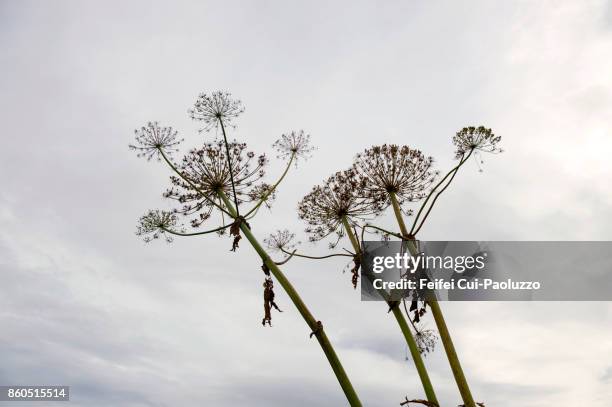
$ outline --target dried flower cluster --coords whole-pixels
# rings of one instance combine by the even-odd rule
[[[129,149],[136,151],[138,156],[150,160],[155,157],[160,159],[162,152],[168,156],[177,151],[176,147],[184,140],[177,140],[177,136],[178,132],[171,127],[160,127],[158,122],[148,122],[147,125],[135,130],[135,144],[130,144]]]
[[[278,230],[274,233],[269,235],[264,241],[268,248],[275,251],[288,251],[294,248],[297,245],[293,242],[296,234],[290,232],[290,231],[286,229],[284,230]]]
[[[434,158],[425,156],[421,151],[404,146],[390,145],[385,144],[381,146],[375,146],[356,156],[354,168],[364,180],[363,187],[360,191],[366,201],[385,208],[390,205],[390,193],[394,193],[400,204],[419,200],[426,196],[428,189],[435,179],[438,173],[432,169]]]
[[[149,242],[154,239],[158,239],[164,237],[167,242],[171,242],[173,240],[171,235],[166,232],[169,230],[173,230],[176,226],[177,222],[177,218],[175,214],[171,212],[156,210],[151,210],[140,218],[137,228],[136,235],[143,236],[144,242]]]
[[[276,191],[272,189],[272,186],[266,183],[260,183],[262,184],[255,185],[248,193],[249,200],[256,202],[262,201],[265,206],[269,209],[271,208],[272,204],[276,197]]]
[[[232,199],[233,195],[230,172],[226,151],[223,141],[217,141],[212,143],[207,143],[202,148],[191,150],[182,160],[178,168],[184,178],[190,181],[177,176],[172,176],[171,181],[174,186],[165,192],[164,197],[178,200],[184,206],[177,212],[187,215],[198,213],[198,217],[192,220],[192,226],[198,227],[210,217],[211,212],[214,207],[211,202],[218,201],[217,192],[222,191]],[[233,142],[229,144],[230,159],[232,163],[233,178],[238,202],[250,201],[256,195],[253,189],[262,187],[254,185],[266,174],[264,170],[267,163],[266,155],[255,156],[254,152],[246,151],[246,144]]]
[[[362,198],[366,180],[358,175],[354,168],[344,171],[338,172],[328,178],[322,186],[315,186],[310,193],[306,195],[298,205],[298,212],[299,218],[306,221],[308,225],[306,232],[310,234],[310,241],[317,241],[325,238],[340,229],[344,218],[352,225],[359,219],[366,219],[371,216],[380,213],[383,208],[380,202],[366,200]]]
[[[425,355],[434,351],[438,340],[439,339],[435,331],[431,330],[418,330],[414,336],[418,351],[422,354]]]
[[[462,158],[465,154],[472,150],[489,153],[499,153],[503,151],[498,145],[501,140],[501,136],[496,136],[491,129],[488,129],[483,126],[477,127],[466,127],[456,133],[456,134],[453,138],[453,143],[456,147],[456,158],[458,159]]]
[[[272,146],[278,151],[278,158],[286,159],[293,157],[297,159],[301,157],[305,159],[310,158],[311,154],[315,149],[310,143],[310,135],[306,134],[303,130],[297,132],[293,131],[288,134],[283,134],[280,139],[275,142]]]
[[[220,125],[227,126],[232,126],[232,121],[244,112],[244,108],[240,100],[232,99],[231,94],[227,92],[218,91],[210,94],[201,93],[195,103],[193,108],[188,111],[192,119],[203,122],[206,126],[201,130],[209,131],[213,128],[217,129]]]

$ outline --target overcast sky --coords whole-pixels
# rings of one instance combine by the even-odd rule
[[[134,235],[137,218],[147,209],[167,206],[161,197],[169,173],[160,163],[140,161],[127,148],[135,128],[153,119],[177,128],[192,146],[215,136],[198,134],[186,112],[200,91],[227,90],[244,101],[246,111],[232,135],[273,156],[270,146],[281,133],[294,129],[308,130],[318,148],[313,158],[299,166],[279,192],[274,209],[251,223],[258,238],[284,226],[304,235],[295,210],[299,199],[326,176],[349,165],[354,154],[375,143],[407,144],[435,157],[441,171],[453,164],[452,134],[463,126],[484,124],[503,137],[504,154],[484,157],[483,173],[470,161],[438,205],[420,238],[434,240],[610,240],[612,236],[612,136],[612,3],[604,1],[423,1],[349,2],[245,1],[207,2],[37,1],[0,0],[0,107],[2,152],[0,162],[0,384],[71,384],[72,406],[232,406],[345,405],[344,398],[318,345],[284,293],[276,289],[282,314],[273,314],[273,328],[262,328],[262,275],[256,255],[245,241],[237,254],[228,252],[232,240],[209,237],[145,244]],[[607,303],[443,303],[446,316],[476,400],[493,407],[608,406],[612,395],[612,306]],[[297,260],[284,269],[329,334],[365,406],[396,406],[404,396],[423,397],[422,389],[395,323],[381,303],[361,303],[341,260],[313,264]],[[461,403],[441,348],[425,360],[444,407]],[[303,250],[322,254],[326,248],[305,244]],[[269,173],[278,174],[282,167],[273,162]]]

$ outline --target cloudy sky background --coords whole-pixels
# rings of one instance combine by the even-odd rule
[[[161,164],[143,162],[127,149],[133,129],[152,119],[176,127],[193,146],[203,139],[185,113],[200,91],[226,89],[242,99],[247,109],[234,135],[263,153],[282,132],[302,128],[311,133],[318,150],[312,159],[300,165],[280,191],[273,211],[252,222],[259,238],[279,227],[302,231],[295,204],[315,184],[334,171],[347,167],[355,153],[375,143],[408,144],[434,156],[442,171],[452,164],[451,136],[462,126],[484,124],[503,136],[504,155],[485,157],[484,173],[471,161],[439,204],[420,238],[434,240],[611,240],[612,175],[610,125],[612,118],[612,3],[604,1],[326,2],[58,2],[2,0],[0,4],[0,98],[2,154],[0,162],[0,384],[68,384],[75,406],[230,406],[345,405],[344,398],[317,344],[281,289],[276,292],[283,314],[274,314],[274,328],[262,328],[262,276],[256,256],[245,241],[238,254],[229,253],[230,238],[198,238],[146,245],[133,234],[137,218],[148,208],[166,206],[161,197],[169,173]],[[612,305],[605,303],[444,303],[444,309],[475,398],[493,407],[608,406],[612,393]],[[422,397],[422,390],[395,323],[381,303],[361,303],[341,260],[314,264],[295,260],[285,270],[317,318],[321,319],[366,406],[397,405],[404,396]],[[441,348],[425,360],[444,406],[461,404]],[[325,248],[306,244],[304,250],[323,253]],[[282,166],[273,163],[269,174],[277,174]]]

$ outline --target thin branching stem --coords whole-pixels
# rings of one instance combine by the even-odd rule
[[[224,142],[227,156],[227,160],[229,168],[231,185],[232,185],[232,189],[234,202],[237,216],[240,216],[239,212],[239,208],[235,185],[233,171],[233,167],[231,161],[229,148],[229,144],[227,138],[225,128],[223,121],[221,117],[218,118],[221,128],[224,139]]]
[[[415,218],[412,226],[410,232],[406,235],[416,235],[417,231],[420,230],[423,225],[425,220],[431,211],[435,202],[440,194],[449,186],[452,180],[459,169],[470,157],[474,150],[470,150],[467,156],[461,157],[459,164],[450,170],[434,187],[430,192],[425,200],[421,206]],[[427,204],[429,200],[434,194],[436,195],[426,214],[424,219],[422,220],[417,229],[417,224],[419,221],[420,216]],[[444,182],[450,175],[451,178],[448,183],[440,192],[436,192],[437,190]]]
[[[179,236],[195,236],[209,234],[221,231],[231,226],[231,224],[221,226],[213,229],[199,232],[186,233],[178,232],[172,230],[167,228],[162,227],[161,229],[171,234]]]
[[[259,200],[257,204],[244,215],[245,219],[255,211],[256,212],[258,209],[275,190],[278,186],[283,180],[288,172],[291,165],[295,158],[295,152],[291,156],[285,169],[281,176],[275,184],[271,186],[263,197]]]
[[[392,232],[383,228],[370,224],[365,224],[365,225],[361,227],[362,231],[361,236],[361,240],[364,241],[364,235],[367,228],[369,228],[377,230],[387,234],[391,236],[393,236],[406,241],[411,240],[409,239],[404,237],[400,234]]]
[[[301,254],[298,253],[294,250],[293,252],[289,252],[282,248],[280,250],[284,253],[292,256],[310,259],[316,260],[325,259],[333,257],[353,257],[353,254],[336,253],[324,256],[313,256]]]

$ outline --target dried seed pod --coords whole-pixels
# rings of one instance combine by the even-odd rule
[[[206,126],[201,130],[209,131],[213,128],[217,128],[222,124],[225,126],[233,126],[233,120],[244,112],[244,108],[240,100],[232,99],[231,94],[227,92],[217,91],[210,94],[202,93],[198,96],[193,108],[188,111],[192,119],[203,122]]]
[[[297,132],[295,131],[281,135],[281,138],[274,143],[273,146],[278,152],[278,158],[286,159],[293,156],[295,159],[302,158],[306,159],[310,158],[311,154],[316,148],[310,145],[310,135],[306,134],[303,130]],[[297,159],[296,164],[297,166]]]
[[[177,140],[178,132],[171,127],[160,127],[158,122],[148,122],[147,125],[135,130],[135,144],[130,144],[129,149],[136,151],[139,157],[143,157],[150,161],[153,158],[161,159],[162,152],[168,156],[177,151],[177,147],[183,140]]]
[[[234,188],[232,188],[230,169],[228,163],[226,149],[223,141],[217,141],[205,144],[202,148],[192,150],[184,156],[178,168],[183,177],[171,176],[173,187],[166,191],[165,197],[176,200],[184,206],[176,212],[188,216],[195,215],[190,222],[193,227],[198,227],[209,218],[214,208],[213,202],[218,202],[221,207],[222,205],[217,191],[223,191],[233,201]],[[235,189],[238,203],[251,200],[252,191],[260,187],[255,185],[265,174],[265,167],[268,161],[265,155],[256,156],[253,152],[247,151],[244,143],[230,142],[229,146],[230,158]],[[182,177],[186,178],[189,182],[185,181]]]
[[[167,242],[172,242],[172,236],[167,232],[176,228],[177,220],[176,215],[170,212],[157,210],[151,210],[139,219],[139,223],[137,227],[136,235],[143,236],[144,242],[149,242],[154,239],[158,239],[164,237]]]
[[[380,213],[382,209],[379,202],[366,201],[361,198],[363,189],[365,185],[365,180],[358,177],[354,168],[344,171],[338,172],[327,179],[323,185],[314,187],[311,192],[304,197],[298,206],[298,216],[307,222],[308,226],[306,232],[310,234],[310,241],[316,241],[321,240],[334,233],[340,233],[339,237],[343,236],[341,229],[342,221],[345,216],[351,227],[359,220],[367,219]]]
[[[500,153],[504,151],[497,146],[501,140],[501,136],[496,136],[491,129],[488,129],[483,126],[477,127],[466,127],[457,132],[453,139],[453,143],[457,149],[455,153],[457,159],[462,158],[467,153],[471,151],[487,153]]]

